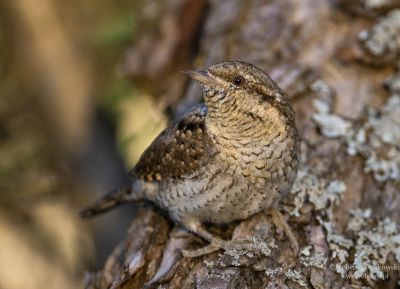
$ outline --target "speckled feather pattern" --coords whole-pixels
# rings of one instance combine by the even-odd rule
[[[168,211],[175,220],[184,223],[189,219],[219,223],[225,223],[246,218],[260,211],[275,205],[289,190],[296,175],[299,156],[299,137],[295,124],[294,113],[288,99],[275,83],[261,70],[249,64],[238,62],[226,62],[209,67],[206,75],[215,82],[202,84],[205,103],[190,109],[181,120],[161,133],[144,153],[131,174],[134,180],[133,189],[137,195],[149,199]],[[244,82],[239,85],[231,84],[237,76]]]
[[[142,155],[138,163],[131,172],[131,176],[149,182],[157,181],[162,183],[171,180],[181,179],[188,175],[193,171],[206,164],[213,155],[212,141],[209,135],[206,133],[204,120],[207,114],[207,107],[203,104],[194,107],[187,112],[179,122],[163,131]]]

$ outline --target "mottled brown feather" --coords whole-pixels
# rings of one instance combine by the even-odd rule
[[[161,132],[158,136],[146,150],[130,173],[133,178],[139,178],[148,181],[159,181],[170,178],[177,179],[187,177],[198,168],[206,163],[213,154],[211,143],[211,139],[207,133],[205,126],[205,118],[207,114],[207,107],[204,103],[194,107],[187,112],[180,121]]]

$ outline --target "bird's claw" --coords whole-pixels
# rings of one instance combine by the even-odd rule
[[[227,241],[216,238],[212,240],[210,244],[202,248],[194,250],[182,250],[182,255],[185,257],[190,257],[190,258],[203,256],[204,255],[209,254],[222,249],[229,255],[235,254],[244,255],[255,254],[253,255],[259,256],[261,253],[259,249],[253,241],[247,240],[233,240]]]
[[[192,250],[187,250],[185,249],[181,251],[183,256],[189,258],[193,258],[198,257],[212,253],[221,249],[221,247],[217,246],[214,244],[210,243],[210,244],[204,247],[198,249]]]

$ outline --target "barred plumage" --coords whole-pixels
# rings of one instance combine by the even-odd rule
[[[225,248],[234,244],[216,238],[202,228],[201,222],[225,223],[246,218],[260,211],[277,207],[279,200],[287,194],[296,176],[299,157],[299,137],[295,123],[295,117],[289,100],[282,90],[262,71],[253,65],[241,62],[225,62],[211,66],[207,71],[189,71],[188,74],[202,85],[205,103],[191,108],[182,119],[161,133],[143,154],[138,163],[131,172],[133,183],[131,192],[125,200],[149,199],[169,212],[173,219],[211,242],[212,248],[185,254],[192,256],[197,256],[214,250],[220,247]],[[297,244],[289,228],[275,209],[275,221],[284,228],[296,251]],[[100,211],[90,207],[89,211]]]

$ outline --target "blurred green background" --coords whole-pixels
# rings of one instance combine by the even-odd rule
[[[107,191],[127,183],[126,172],[136,161],[145,147],[164,126],[166,121],[155,100],[144,93],[131,81],[121,73],[121,59],[128,48],[135,40],[140,1],[129,1],[81,0],[65,1],[57,0],[19,1],[0,0],[0,254],[0,288],[14,289],[47,288],[82,288],[85,269],[99,269],[116,244],[121,241],[135,211],[134,204],[90,221],[80,220],[77,211]]]

